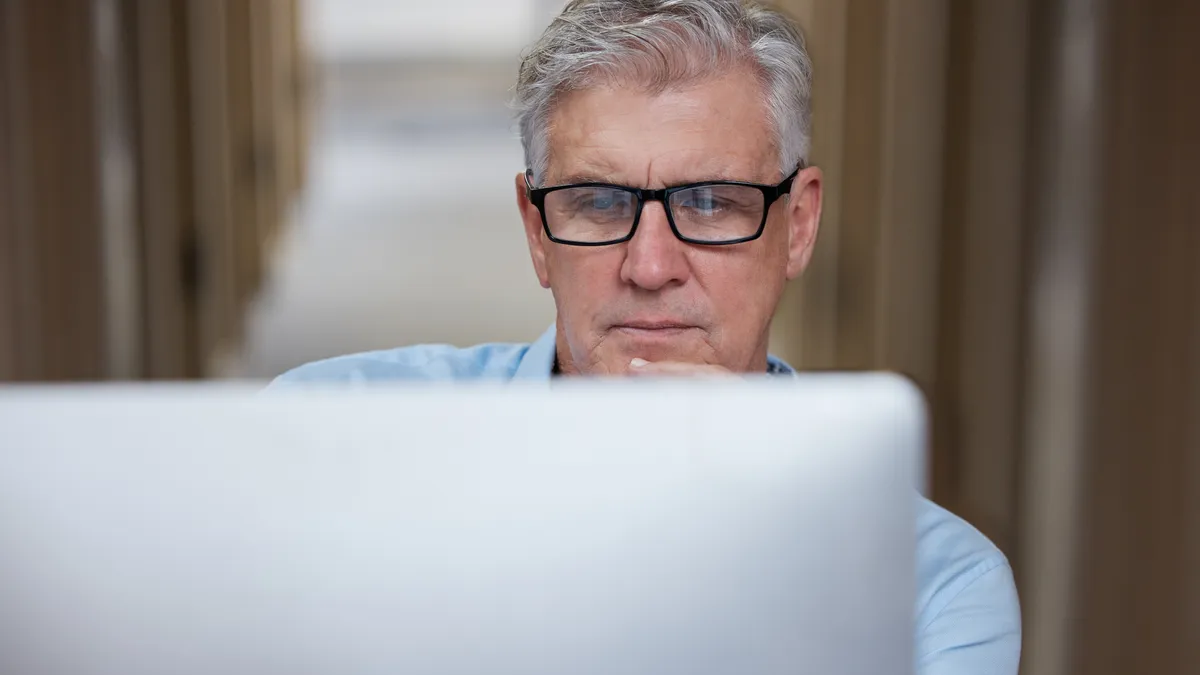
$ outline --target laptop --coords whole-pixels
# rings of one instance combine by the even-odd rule
[[[888,375],[811,375],[784,382],[566,382],[559,384],[299,389],[277,393],[210,385],[0,389],[0,672],[10,675],[398,675],[783,675],[880,675],[912,672],[916,479],[926,433],[922,399],[906,381]]]

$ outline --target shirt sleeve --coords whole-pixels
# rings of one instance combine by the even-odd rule
[[[969,581],[958,590],[936,616],[920,631],[917,644],[917,675],[1018,675],[1021,647],[1021,622],[1019,602],[1011,569],[1005,561],[981,564]]]

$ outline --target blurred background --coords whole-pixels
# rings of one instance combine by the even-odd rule
[[[1025,606],[1027,674],[1200,673],[1200,261],[1200,40],[1200,2],[1179,0],[778,0],[805,26],[816,66],[814,161],[827,171],[827,202],[818,254],[806,278],[789,290],[772,331],[772,350],[804,369],[890,369],[913,376],[932,402],[932,495],[990,535],[1012,559]],[[531,272],[510,187],[523,158],[506,103],[521,49],[547,25],[562,0],[0,0],[0,382],[269,378],[306,360],[420,342],[530,341],[552,323],[554,306]]]

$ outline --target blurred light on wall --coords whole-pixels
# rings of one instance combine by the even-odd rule
[[[372,60],[414,57],[442,57],[509,58],[532,39],[536,24],[537,6],[533,0],[460,0],[450,3],[414,0],[307,0],[311,38],[319,57],[329,60]]]

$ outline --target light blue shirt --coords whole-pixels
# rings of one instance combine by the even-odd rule
[[[1017,675],[1021,641],[1020,609],[1012,573],[1005,556],[983,535],[960,518],[922,498],[918,506],[916,638],[917,674],[922,675]],[[331,382],[370,382],[396,380],[550,380],[556,356],[555,332],[553,328],[532,344],[490,344],[464,349],[440,345],[425,345],[341,357],[305,365],[282,375],[275,384]],[[788,364],[771,357],[770,370],[777,373],[794,373]]]

